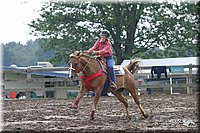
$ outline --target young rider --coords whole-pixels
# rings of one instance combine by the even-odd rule
[[[112,80],[111,85],[112,88],[117,88],[116,84],[114,83],[116,83],[116,79],[113,67],[115,63],[112,56],[113,52],[112,51],[112,47],[111,43],[109,39],[110,33],[108,30],[103,30],[100,35],[102,37],[96,41],[92,48],[91,48],[87,51],[85,52],[89,54],[94,54],[102,56],[106,58],[107,70],[108,68],[110,79]]]

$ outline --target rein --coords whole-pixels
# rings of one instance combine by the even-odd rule
[[[81,63],[81,65],[83,69],[82,69],[81,73],[82,71],[82,74],[88,65],[92,57],[90,56],[88,61],[87,62],[87,63],[84,68],[83,67]]]

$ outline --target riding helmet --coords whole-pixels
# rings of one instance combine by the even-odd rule
[[[107,30],[103,30],[100,34],[100,36],[104,36],[109,37],[110,36],[110,32]]]

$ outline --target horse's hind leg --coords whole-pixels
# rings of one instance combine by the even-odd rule
[[[125,106],[127,117],[130,121],[129,109],[128,104],[128,100],[124,97],[120,91],[112,91],[113,94],[117,97],[119,101],[123,103]]]
[[[139,101],[139,99],[135,91],[131,90],[132,91],[128,91],[132,94],[131,95],[133,98],[135,102],[138,106],[143,116],[146,118],[148,117],[148,115],[144,110]]]

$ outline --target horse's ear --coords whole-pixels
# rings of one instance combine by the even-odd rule
[[[79,51],[75,51],[72,55],[73,56],[78,56],[79,55]]]
[[[80,51],[76,51],[78,52],[77,55],[78,56],[80,56]]]
[[[71,53],[70,57],[76,56],[79,56],[83,53],[81,49],[80,51],[75,51],[72,55]]]
[[[79,51],[79,56],[84,54],[82,50]]]
[[[69,56],[71,59],[74,55],[75,54],[70,54]]]

